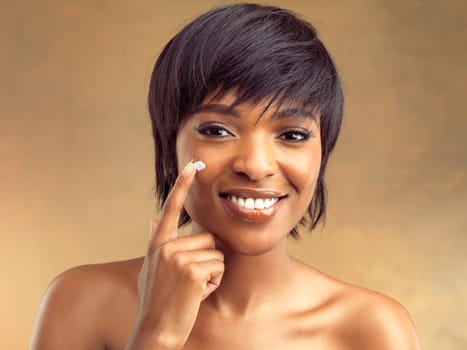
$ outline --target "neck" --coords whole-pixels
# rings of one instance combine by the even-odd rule
[[[266,312],[274,307],[277,308],[277,300],[280,300],[283,296],[287,287],[291,281],[292,275],[291,270],[292,260],[287,252],[287,240],[285,237],[275,248],[263,254],[254,256],[250,256],[238,253],[228,249],[220,245],[216,248],[224,252],[225,269],[221,284],[218,288],[206,301],[213,307],[226,316],[239,317],[253,314]]]

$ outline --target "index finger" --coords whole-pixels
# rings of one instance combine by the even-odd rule
[[[150,244],[152,247],[156,247],[164,243],[177,237],[177,233],[179,218],[184,205],[185,200],[189,190],[194,180],[196,172],[196,168],[193,162],[189,162],[184,168],[177,178],[175,183],[165,201],[160,219],[156,231]]]

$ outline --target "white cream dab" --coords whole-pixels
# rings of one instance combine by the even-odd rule
[[[195,161],[197,162],[192,163],[196,170],[199,171],[200,171],[206,168],[206,164],[204,162],[200,161]]]

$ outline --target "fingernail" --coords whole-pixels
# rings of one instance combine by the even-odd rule
[[[196,170],[196,169],[193,162],[190,161],[184,168],[181,173],[182,176],[188,176],[192,174],[192,172]]]

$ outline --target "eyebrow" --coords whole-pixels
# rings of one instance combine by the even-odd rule
[[[228,105],[220,104],[207,104],[205,105],[201,105],[194,109],[194,111],[190,114],[194,115],[200,113],[204,113],[208,112],[221,114],[223,115],[232,116],[237,118],[241,117],[238,111],[233,107]]]
[[[287,108],[289,109],[285,109],[277,111],[272,117],[272,118],[276,119],[292,118],[291,117],[295,118],[304,119],[311,119],[316,121],[317,115],[316,117],[316,113],[312,112],[312,111],[301,108]]]
[[[195,108],[191,115],[194,115],[200,113],[216,113],[237,118],[241,117],[240,116],[240,112],[232,106],[221,104],[205,104],[207,105],[202,105]],[[317,117],[312,111],[301,108],[288,108],[277,111],[273,114],[271,118],[276,119],[296,118],[303,119],[310,119],[316,121]],[[262,116],[265,112],[267,111],[263,111]]]

